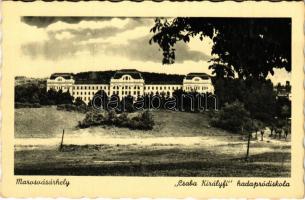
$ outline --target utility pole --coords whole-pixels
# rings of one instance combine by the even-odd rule
[[[64,134],[65,132],[63,128],[61,143],[60,145],[60,149],[59,150],[61,151],[63,147]]]

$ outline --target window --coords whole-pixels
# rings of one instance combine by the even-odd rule
[[[135,90],[133,94],[136,95],[136,91]]]
[[[154,90],[154,87],[152,87],[152,90]]]
[[[125,89],[128,89],[128,86],[125,86]]]
[[[156,90],[158,90],[158,87],[156,87]]]
[[[89,89],[92,87],[88,86],[88,90]]]
[[[140,86],[138,86],[138,89],[140,89]]]
[[[84,100],[86,100],[86,97],[84,97]]]
[[[150,86],[148,86],[148,89],[150,89]]]
[[[113,86],[113,89],[115,89],[115,86]]]
[[[86,95],[86,92],[84,92],[84,95]]]
[[[140,95],[140,91],[136,92],[139,94],[137,95]]]
[[[131,95],[131,91],[129,91],[129,95]]]
[[[160,87],[160,90],[162,90],[162,87]]]
[[[86,90],[86,86],[84,86],[85,91]]]

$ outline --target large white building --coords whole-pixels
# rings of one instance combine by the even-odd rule
[[[164,94],[172,97],[174,91],[181,90],[188,92],[195,91],[199,93],[214,93],[214,89],[211,80],[210,76],[204,73],[188,73],[182,80],[168,81],[167,80],[157,81],[151,80],[146,82],[141,73],[142,72],[132,69],[117,70],[112,77],[108,80],[88,79],[86,80],[78,78],[71,73],[56,73],[51,75],[47,82],[47,90],[53,89],[57,91],[61,90],[64,92],[68,91],[75,99],[78,97],[82,99],[86,104],[93,98],[94,94],[100,90],[102,90],[109,96],[116,94],[121,98],[130,95],[136,98],[136,97],[148,94]]]

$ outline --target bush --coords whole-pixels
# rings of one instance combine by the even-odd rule
[[[153,128],[154,124],[153,118],[151,112],[147,111],[140,113],[136,116],[131,118],[132,119],[128,118],[128,113],[124,113],[118,114],[113,110],[102,112],[96,111],[92,110],[94,111],[87,112],[87,113],[84,120],[79,122],[78,127],[81,128],[86,128],[91,126],[108,125],[113,125],[119,127],[126,127],[131,129],[150,130]]]
[[[86,128],[92,126],[96,126],[106,124],[108,120],[107,119],[108,115],[104,112],[90,111],[92,112],[87,112],[84,120],[83,121],[79,121],[78,127],[81,128]]]

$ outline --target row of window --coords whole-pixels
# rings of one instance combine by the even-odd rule
[[[96,90],[100,90],[104,89],[104,90],[108,89],[108,86],[73,86],[73,89],[77,90],[81,89],[80,90],[84,89],[87,90],[85,89],[91,90],[89,89]]]
[[[51,86],[48,88],[56,90],[63,90],[70,89],[70,87],[62,86]]]
[[[144,92],[144,95],[162,95],[162,94],[170,96],[172,93],[168,91],[166,92],[160,92],[160,94],[157,90],[157,92],[150,91],[152,92]]]
[[[114,86],[111,88],[116,89],[120,89],[120,87],[123,89],[132,89],[132,87],[130,86]],[[133,86],[133,89],[140,89],[140,86]]]
[[[92,99],[89,97],[77,97],[75,98],[79,98],[84,101],[88,101],[86,100],[90,101]]]
[[[87,92],[85,91],[85,92],[78,92],[77,90],[76,92],[74,91],[72,92],[72,95],[94,95],[96,92],[94,92],[92,91],[92,92],[88,91]],[[110,95],[108,94],[108,95]],[[109,93],[109,92],[108,92]]]
[[[171,90],[169,89],[175,90],[180,89],[183,87],[181,86],[144,86],[144,90],[145,89],[151,90],[149,89],[155,90],[153,89],[159,90],[157,89],[163,90],[161,89],[167,90],[165,89]],[[79,90],[86,89],[84,90],[89,89],[89,90],[92,89],[92,90],[97,89],[95,90],[104,89],[104,90],[108,89],[108,86],[73,86],[73,89]],[[120,89],[118,88],[127,89],[140,89],[140,86],[114,86],[111,88],[116,89]]]
[[[205,90],[209,88],[205,86],[200,87],[200,86],[191,87],[189,86],[185,88],[187,89],[185,90],[200,90],[200,88],[203,90]]]
[[[182,89],[182,86],[145,86],[144,89],[148,89],[148,90],[152,89],[152,90],[156,89],[156,90],[160,89],[161,90],[167,90],[165,89],[171,90],[169,89],[175,90]]]
[[[121,95],[133,95],[131,94],[136,95],[140,95],[140,91],[133,91],[133,93],[130,91],[121,91]],[[113,93],[111,94],[116,95],[114,94],[119,95],[120,94],[119,91],[113,91]]]

